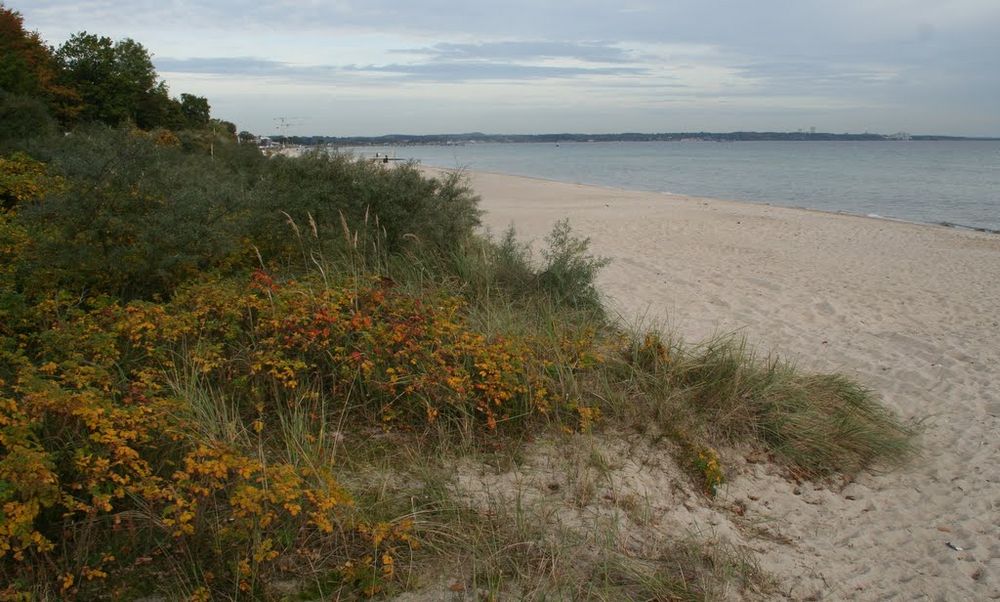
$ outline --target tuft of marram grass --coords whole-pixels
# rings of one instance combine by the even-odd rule
[[[801,467],[811,476],[822,476],[837,473],[850,475],[875,466],[893,467],[899,465],[912,456],[914,429],[898,420],[880,401],[873,391],[840,374],[801,375],[787,368],[774,385],[759,394],[761,413],[757,434],[774,451],[797,467]]]
[[[850,475],[869,468],[898,466],[915,454],[915,429],[896,418],[873,391],[842,374],[809,374],[774,356],[760,358],[742,336],[724,336],[692,348],[665,339],[655,332],[632,336],[624,354],[624,364],[616,367],[619,377],[615,387],[626,386],[638,392],[652,415],[660,416],[668,432],[698,433],[703,437],[723,443],[753,443],[762,445],[803,477],[822,477],[837,473]]]

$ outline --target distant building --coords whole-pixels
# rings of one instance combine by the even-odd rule
[[[888,140],[911,140],[911,135],[906,132],[898,132],[893,134],[885,136]]]

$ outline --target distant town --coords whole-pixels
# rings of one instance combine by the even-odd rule
[[[740,132],[723,133],[703,132],[591,134],[569,133],[533,134],[492,134],[476,133],[419,135],[394,134],[370,137],[358,136],[343,137],[312,135],[302,136],[273,135],[265,139],[270,143],[315,146],[325,145],[336,146],[436,145],[456,145],[488,143],[637,142],[688,141],[711,142],[766,141],[886,141],[997,140],[999,138],[934,135],[914,135],[904,132],[890,134],[864,133],[844,133],[840,134],[809,131],[785,132]]]

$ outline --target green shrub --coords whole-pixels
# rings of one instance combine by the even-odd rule
[[[457,175],[432,180],[423,177],[413,164],[387,168],[370,162],[358,161],[347,155],[331,155],[316,152],[297,158],[275,157],[266,163],[260,182],[254,192],[253,220],[248,228],[251,236],[265,257],[297,257],[303,240],[314,250],[330,251],[343,246],[345,228],[367,231],[369,239],[378,237],[384,246],[383,252],[396,253],[419,246],[426,253],[449,252],[470,238],[479,222],[478,199]],[[289,220],[304,234],[312,234],[301,239],[290,235]]]
[[[601,308],[600,294],[595,285],[596,274],[608,264],[609,260],[588,254],[590,239],[574,237],[567,218],[556,223],[546,240],[548,246],[542,253],[546,263],[539,275],[539,286],[558,301],[576,307]]]
[[[12,95],[0,89],[0,151],[7,149],[24,140],[36,138],[43,138],[54,134],[57,130],[56,124],[44,102],[40,99],[32,97]]]
[[[169,295],[179,284],[209,270],[220,268],[250,252],[240,237],[246,208],[243,178],[221,162],[207,161],[174,148],[160,146],[144,135],[98,127],[80,129],[50,148],[40,148],[37,153],[49,163],[49,171],[61,177],[64,185],[46,194],[40,202],[25,208],[18,216],[19,223],[29,232],[34,242],[22,261],[21,284],[28,291],[67,290],[76,295],[110,294],[126,299]]]
[[[531,304],[547,304],[594,314],[590,319],[603,320],[603,307],[595,279],[600,270],[608,264],[608,260],[589,254],[589,239],[574,236],[567,220],[560,220],[546,238],[547,245],[541,252],[543,260],[540,266],[534,259],[529,245],[518,240],[513,227],[507,229],[499,240],[480,239],[453,251],[445,271],[459,279],[467,295],[486,303],[489,299]]]

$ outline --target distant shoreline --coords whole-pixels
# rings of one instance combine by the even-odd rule
[[[1000,137],[977,137],[938,135],[919,135],[902,132],[891,134],[862,133],[788,132],[750,132],[738,131],[725,133],[711,132],[637,133],[596,134],[576,133],[524,134],[486,134],[478,132],[471,133],[422,135],[394,134],[379,136],[355,136],[341,137],[316,135],[294,136],[270,136],[271,140],[310,146],[373,146],[450,145],[492,143],[567,143],[632,142],[720,142],[771,141],[870,141],[878,142],[891,141],[999,141]]]

